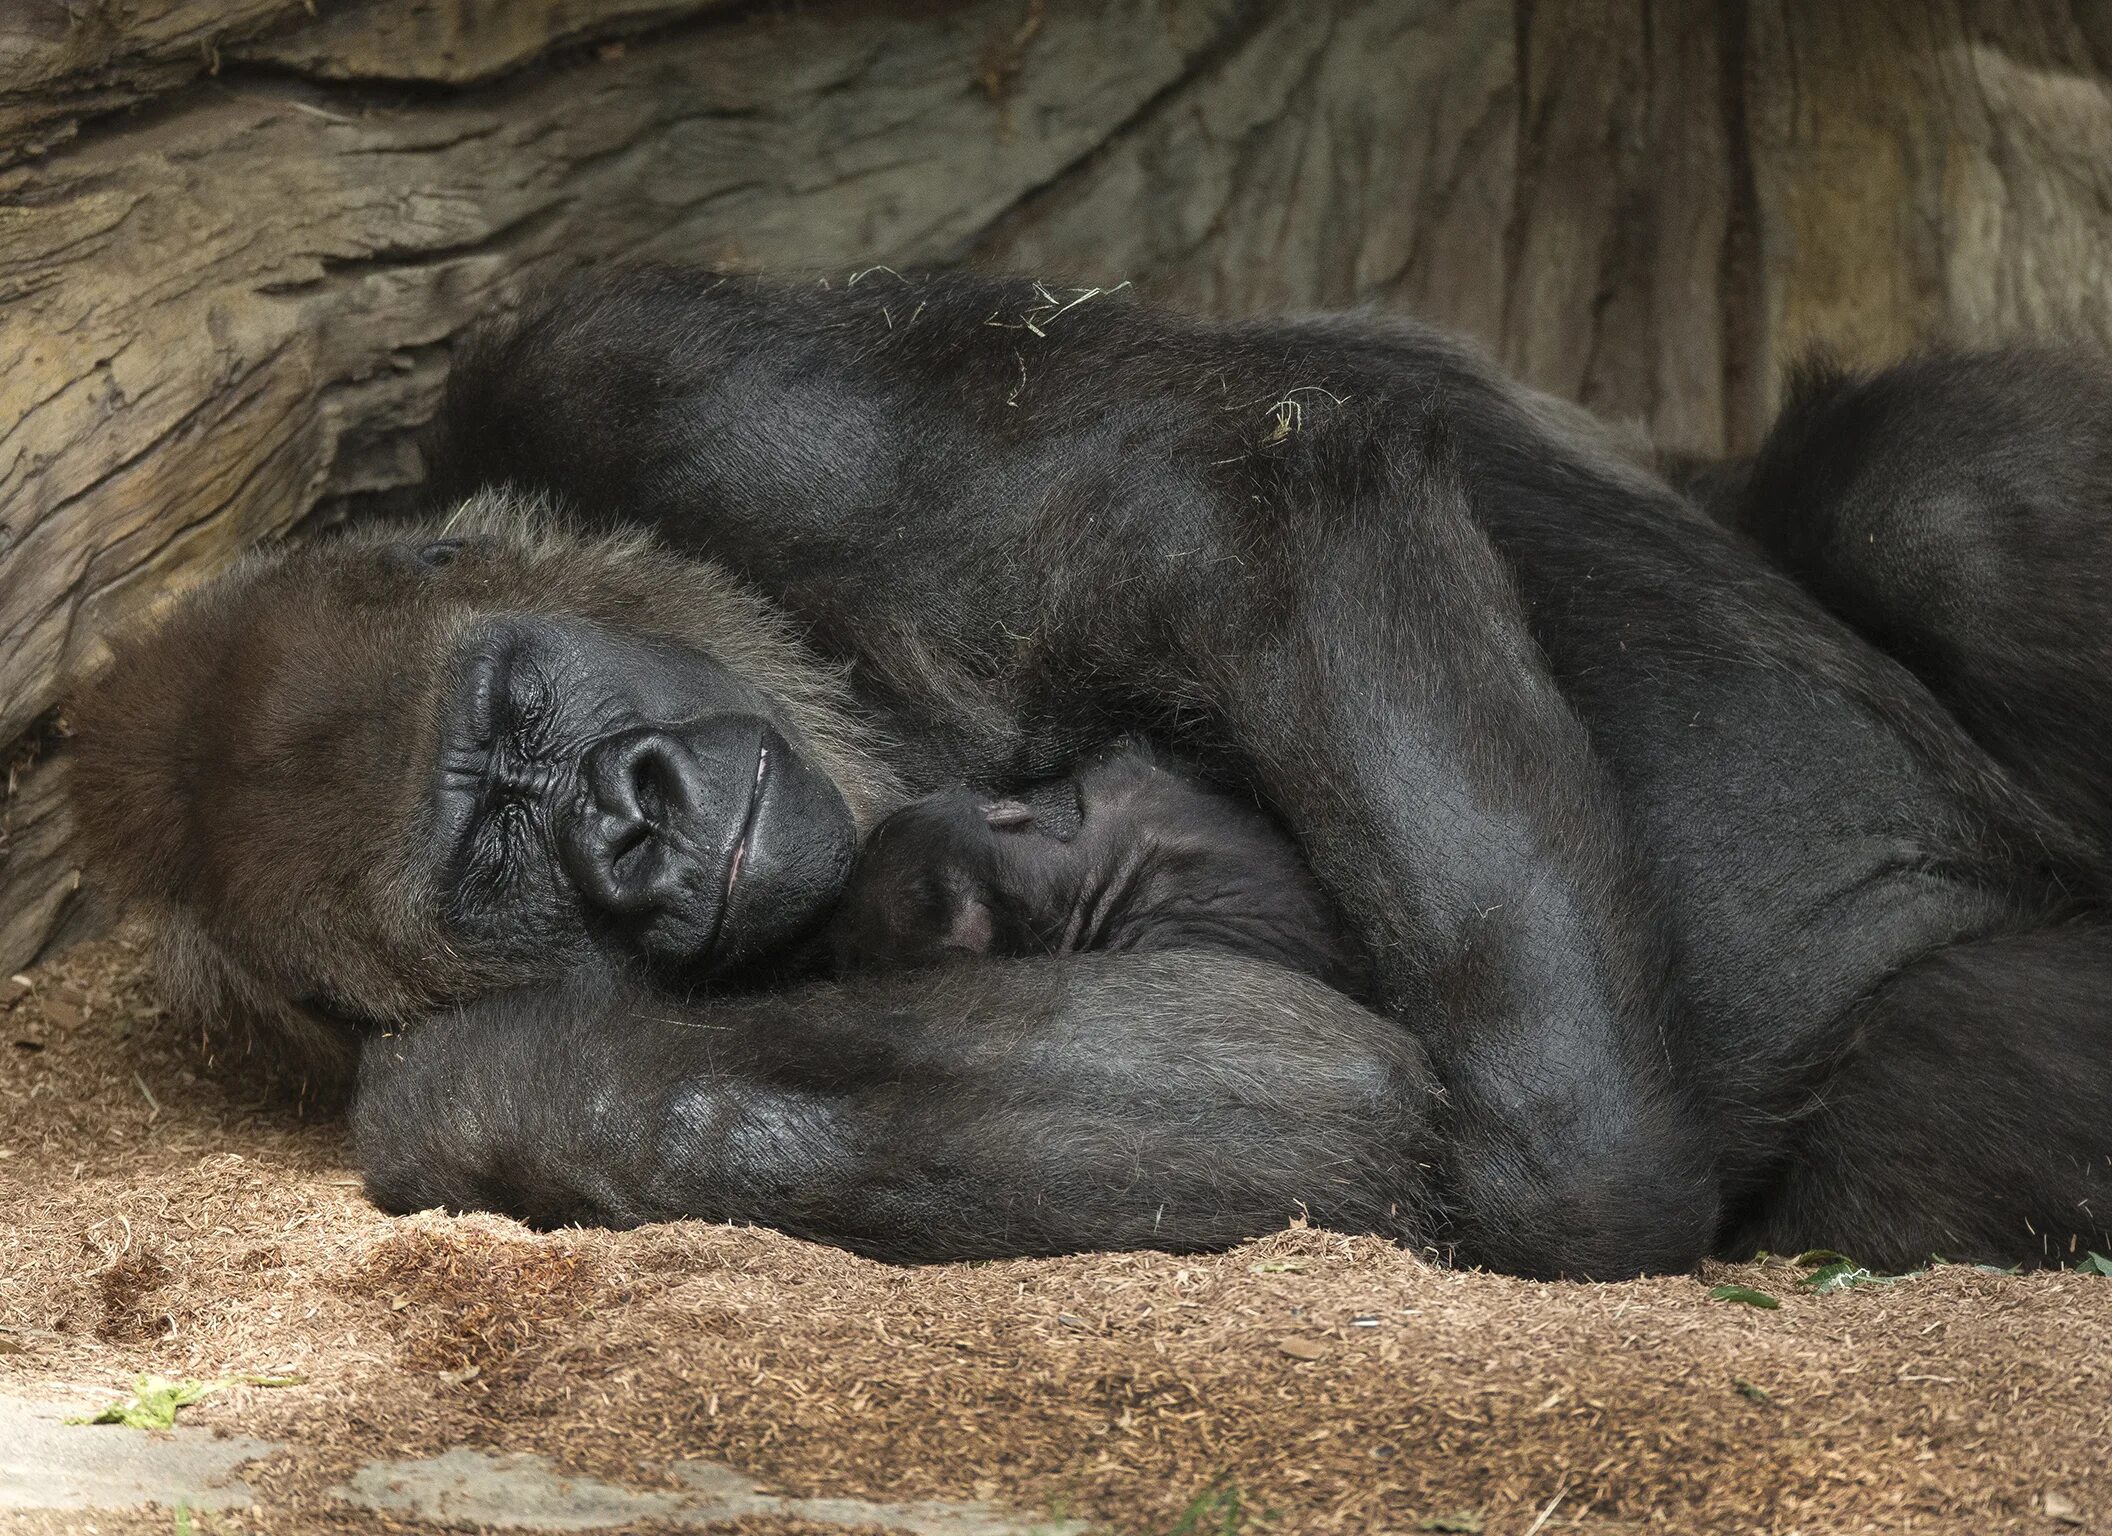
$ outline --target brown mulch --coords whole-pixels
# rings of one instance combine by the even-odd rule
[[[1491,1533],[1570,1531],[2112,1531],[2112,1281],[2071,1272],[2006,1276],[1950,1265],[1895,1284],[1813,1295],[1786,1263],[1604,1286],[1535,1283],[1435,1269],[1381,1242],[1296,1230],[1217,1256],[1117,1255],[898,1270],[765,1232],[687,1222],[630,1233],[534,1233],[493,1217],[385,1219],[364,1203],[330,1118],[304,1118],[164,1014],[140,972],[137,940],[125,933],[62,956],[22,994],[0,977],[0,1394],[119,1388],[134,1374],[298,1373],[304,1386],[231,1389],[185,1411],[185,1420],[292,1444],[250,1472],[260,1509],[211,1517],[210,1530],[396,1530],[333,1505],[324,1492],[367,1458],[429,1455],[457,1445],[540,1451],[568,1471],[663,1487],[670,1458],[708,1456],[788,1494],[976,1498],[1137,1536],[1274,1531],[1414,1532],[1439,1516],[1478,1515]],[[1710,1298],[1725,1279],[1780,1297],[1775,1311]]]

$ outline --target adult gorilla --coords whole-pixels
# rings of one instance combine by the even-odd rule
[[[255,559],[138,641],[79,707],[82,821],[106,865],[161,912],[175,971],[199,995],[294,1034],[437,1016],[363,1045],[356,1150],[382,1203],[499,1208],[543,1221],[742,1217],[901,1258],[1223,1243],[1307,1213],[1524,1273],[1608,1276],[1686,1264],[1714,1248],[1840,1246],[1871,1262],[2033,1255],[2100,1240],[2112,1108],[2103,754],[2028,788],[1972,731],[2020,762],[2060,729],[2112,727],[2108,672],[2077,669],[2059,699],[1932,689],[1560,406],[1516,388],[1439,334],[1356,319],[1204,326],[1102,296],[969,277],[797,289],[671,273],[588,280],[483,336],[459,360],[445,409],[458,485],[504,480],[730,568],[796,624],[701,560],[514,530],[519,498],[488,497],[448,536],[356,540]],[[854,832],[911,790],[1047,774],[1123,730],[1167,738],[1260,795],[1298,839],[1373,957],[1377,1012],[1269,967],[1208,955],[1016,961],[831,984],[796,981],[804,940],[840,886]],[[2017,670],[2025,619],[1971,601],[1990,567],[2052,592],[2051,550],[2098,583],[2043,622],[2077,651],[2102,643],[2104,384],[2078,364],[2073,408],[2043,401],[2055,366],[1963,361],[1875,414],[1852,382],[1815,394],[1762,463],[1720,481],[1728,518],[1772,533],[1829,602],[1870,607],[1901,567],[1835,527],[1926,475],[1959,539],[1917,551],[1946,600],[1893,604],[1926,644]]]

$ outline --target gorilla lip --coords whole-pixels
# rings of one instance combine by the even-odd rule
[[[769,739],[766,733],[758,742],[755,774],[751,784],[750,796],[728,857],[717,911],[712,918],[710,929],[695,954],[708,963],[717,950],[732,904],[732,897],[763,801],[769,764]]]
[[[765,783],[769,767],[769,744],[766,736],[759,745],[755,775],[748,804],[729,860],[722,893],[721,922],[722,926],[725,903],[730,901],[763,802]]]

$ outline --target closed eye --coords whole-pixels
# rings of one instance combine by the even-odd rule
[[[456,851],[450,866],[451,908],[458,919],[465,913],[482,912],[503,902],[506,891],[514,885],[522,869],[522,851],[534,824],[534,805],[527,799],[500,793],[474,817],[462,844]]]
[[[434,793],[434,846],[448,875],[458,874],[470,855],[473,835],[482,811],[501,738],[517,713],[513,698],[514,638],[502,631],[488,637],[464,661],[456,681],[444,700],[440,755]]]

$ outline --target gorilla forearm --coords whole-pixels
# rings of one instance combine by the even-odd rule
[[[1440,1167],[1459,1250],[1479,1263],[1516,1272],[1604,1276],[1685,1265],[1713,1240],[1717,1193],[1696,1078],[1709,1064],[1676,1059],[1662,919],[1625,837],[1613,788],[1537,655],[1519,653],[1516,602],[1486,551],[1459,550],[1427,564],[1449,571],[1447,590],[1424,605],[1446,621],[1431,628],[1396,621],[1399,596],[1348,557],[1327,572],[1266,662],[1251,656],[1217,685],[1238,746],[1299,832],[1316,871],[1366,924],[1366,941],[1381,959],[1381,1007],[1416,1027],[1447,1090]],[[1335,652],[1345,635],[1373,660],[1347,668]]]
[[[1014,962],[802,990],[702,1008],[658,998],[499,997],[366,1047],[355,1115],[355,1149],[375,1200],[391,1209],[495,1209],[548,1225],[592,1219],[620,1226],[685,1216],[754,1222],[896,1260],[932,1260],[1127,1247],[1210,1248],[1276,1229],[1301,1212],[1325,1227],[1427,1241],[1432,1232],[1420,1168],[1428,1160],[1432,1085],[1419,1047],[1398,1029],[1308,979],[1248,961],[1187,955]]]

